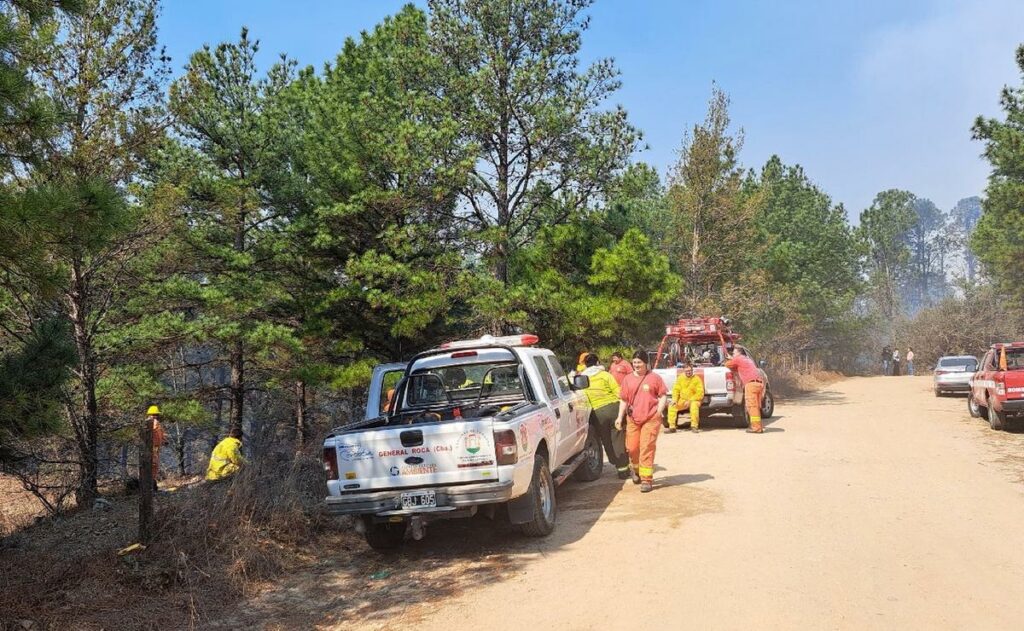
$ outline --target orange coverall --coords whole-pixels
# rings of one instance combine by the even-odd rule
[[[154,418],[152,428],[152,479],[156,480],[158,475],[160,450],[165,440],[165,433],[159,421]]]
[[[637,470],[642,481],[651,482],[653,477],[657,438],[661,428],[661,420],[659,414],[659,402],[667,393],[667,389],[661,377],[651,371],[642,376],[634,374],[625,376],[620,392],[620,399],[633,409],[628,415],[626,426],[626,446],[631,466]]]
[[[759,370],[753,360],[744,355],[740,354],[724,362],[725,366],[738,372],[744,388],[744,401],[751,425],[750,431],[757,433],[763,432],[761,414],[761,406],[764,390],[764,384]]]

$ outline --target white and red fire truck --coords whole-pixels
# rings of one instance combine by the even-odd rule
[[[1009,420],[1019,417],[1024,417],[1024,342],[994,344],[983,357],[979,364],[979,369],[971,379],[968,400],[968,409],[971,416],[986,418],[993,430],[1005,430]]]
[[[663,378],[670,392],[685,363],[689,361],[693,363],[695,373],[703,379],[705,394],[700,414],[729,413],[741,427],[749,426],[749,419],[743,404],[743,389],[738,376],[734,371],[722,365],[735,347],[754,360],[750,351],[738,343],[742,336],[732,331],[729,319],[723,317],[685,318],[666,326],[666,332],[652,361],[653,370]],[[767,375],[761,370],[765,388],[761,409],[763,419],[771,418],[774,411],[774,401]]]

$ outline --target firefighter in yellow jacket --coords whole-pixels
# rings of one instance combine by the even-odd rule
[[[241,431],[232,429],[227,436],[217,444],[211,455],[205,480],[214,481],[226,479],[237,473],[246,462],[241,453]]]
[[[619,479],[627,479],[629,475],[629,460],[625,445],[625,430],[615,429],[615,421],[618,415],[620,388],[614,376],[600,365],[597,355],[588,353],[583,360],[585,368],[580,374],[588,377],[591,385],[584,391],[591,405],[593,415],[597,422],[601,441],[608,459],[616,468]]]
[[[687,362],[683,374],[678,376],[672,391],[673,404],[668,413],[669,433],[675,433],[677,426],[677,418],[679,413],[688,409],[691,421],[691,431],[699,433],[699,411],[704,395],[704,385],[701,377],[695,375],[692,363]]]

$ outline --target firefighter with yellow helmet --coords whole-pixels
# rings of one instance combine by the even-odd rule
[[[151,423],[152,431],[152,451],[151,455],[152,461],[151,469],[152,473],[152,486],[155,491],[157,488],[157,479],[159,470],[160,458],[160,451],[162,446],[165,441],[166,435],[159,420],[161,413],[158,405],[151,405],[147,410],[147,421]]]

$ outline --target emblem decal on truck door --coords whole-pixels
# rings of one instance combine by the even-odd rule
[[[353,461],[373,459],[373,451],[356,444],[342,444],[337,447],[338,452],[342,460],[351,462]]]

